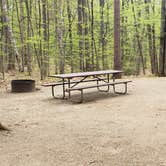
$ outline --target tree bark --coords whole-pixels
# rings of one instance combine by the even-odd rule
[[[73,59],[74,61],[73,54],[73,42],[72,27],[72,16],[70,2],[71,1],[67,0],[67,10],[68,18],[68,22],[69,26],[68,24],[69,38],[69,49],[70,61],[71,71],[73,74],[74,70],[74,64]]]
[[[14,37],[13,32],[11,28],[9,22],[10,24],[10,20],[8,16],[7,15],[8,12],[6,0],[1,0],[2,8],[2,21],[4,28],[5,26],[7,36],[5,37],[11,42],[14,53],[18,66],[19,71],[21,71],[20,56],[16,45],[16,41]],[[12,56],[12,55],[13,54],[9,55]]]
[[[156,46],[156,34],[155,27],[155,23],[153,20],[152,30],[152,34],[153,46],[153,50],[152,50],[154,57],[154,71],[155,75],[158,75],[159,74],[159,70],[158,66],[159,66],[158,62],[158,58]],[[155,14],[156,10],[155,12],[155,0],[153,0],[152,7],[153,14]]]
[[[49,66],[48,63],[49,65],[48,55],[49,57],[48,52],[48,45],[47,45],[49,41],[48,38],[48,26],[47,22],[48,18],[47,11],[47,0],[42,0],[42,10],[43,26],[43,40],[44,38],[43,46],[44,44],[43,49],[43,60],[41,65],[42,75],[42,79],[44,79],[48,74],[48,69],[49,71],[48,66]]]
[[[142,63],[142,68],[144,76],[145,74],[145,65],[144,60],[142,47],[141,40],[139,35],[138,26],[137,20],[138,21],[137,19],[136,21],[136,16],[134,2],[135,1],[131,0],[133,15],[134,19],[135,29],[136,37],[138,46],[139,56],[141,56],[137,58],[137,63],[141,63],[140,62]],[[140,64],[136,66],[139,66],[139,68],[137,68],[137,76],[140,72]]]
[[[95,53],[95,47],[94,49],[95,45],[94,47],[95,42],[94,33],[94,0],[91,0],[91,47],[92,61],[92,65],[91,69],[94,70],[95,64],[95,56],[94,51]]]
[[[147,26],[147,33],[148,39],[149,49],[149,53],[151,65],[151,70],[152,74],[153,74],[157,75],[158,73],[158,67],[156,66],[159,66],[155,63],[159,63],[156,61],[156,54],[155,47],[154,43],[155,44],[153,40],[155,40],[154,36],[154,32],[155,30],[152,24],[152,27],[150,23],[148,23]],[[145,4],[148,6],[146,6],[147,18],[150,19],[149,17],[150,15],[150,10],[149,5],[151,4],[151,0],[145,0]]]
[[[78,0],[77,4],[78,8],[77,6],[78,14],[78,28],[79,42],[79,51],[80,65],[80,71],[84,71],[84,65],[85,67],[84,62],[84,58],[83,49],[84,51],[83,42],[84,44],[83,37],[83,10],[82,12],[83,8],[82,3],[83,0]]]
[[[120,47],[120,0],[114,0],[114,69],[117,70],[122,70],[121,58]],[[117,76],[120,77],[121,77],[121,75]]]
[[[31,13],[30,4],[28,4],[32,2],[28,1],[30,2],[26,1],[25,2],[26,7],[27,21],[27,39],[30,40],[31,36]],[[27,45],[27,59],[28,57],[27,62],[27,66],[29,75],[33,74],[32,73],[32,60],[31,51],[30,42],[28,42]]]
[[[160,55],[159,64],[159,68],[160,76],[166,76],[166,1],[164,0],[162,0],[161,13],[161,25],[160,40]]]
[[[21,58],[20,58],[21,60],[22,72],[24,71],[24,67],[25,53],[26,47],[25,49],[24,43],[25,39],[24,36],[24,32],[23,34],[24,30],[24,26],[25,27],[23,19],[24,17],[23,1],[24,0],[20,0],[19,2],[20,6],[18,4],[18,2],[19,1],[15,0],[17,14],[17,18],[19,26],[20,36],[20,40],[22,45],[21,46],[21,56],[20,54]],[[20,8],[20,9],[19,11],[19,6]]]
[[[102,68],[105,69],[106,69],[106,57],[105,53],[106,45],[106,41],[105,37],[106,35],[106,31],[105,33],[106,26],[104,22],[104,12],[105,0],[100,0],[100,39],[101,49],[102,63]]]
[[[63,12],[63,4],[62,0],[58,0],[58,4],[59,14],[58,20],[57,35],[58,39],[59,53],[59,69],[61,74],[64,73],[65,60],[64,49],[63,51],[64,47],[63,38],[65,29],[64,28]]]
[[[91,68],[90,63],[90,58],[89,43],[89,27],[88,22],[89,24],[88,20],[89,21],[88,17],[89,19],[88,10],[88,4],[87,0],[83,0],[83,12],[84,28],[84,34],[85,48],[84,47],[85,59],[86,65],[85,69],[86,71],[90,71]]]

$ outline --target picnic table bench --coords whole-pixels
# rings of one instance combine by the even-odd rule
[[[96,88],[100,91],[109,92],[110,88],[111,85],[113,88],[114,93],[121,94],[126,94],[127,92],[127,85],[129,82],[133,82],[130,80],[116,80],[116,75],[124,72],[116,70],[103,70],[101,71],[84,72],[78,73],[72,73],[66,74],[52,75],[49,77],[57,78],[61,79],[61,82],[46,83],[42,85],[45,87],[52,87],[52,95],[55,99],[56,98],[54,92],[54,87],[57,86],[62,85],[63,92],[63,96],[62,99],[65,99],[66,97],[66,93],[68,93],[69,99],[72,91],[80,91],[81,93],[81,97],[80,102],[83,102],[83,90],[87,89]],[[116,91],[116,85],[118,85],[119,84],[124,84],[125,86],[125,90],[122,92],[120,92]],[[93,82],[95,81],[98,83],[94,85],[90,85],[78,86],[79,84],[87,82]],[[100,87],[107,87],[107,90],[101,90]],[[78,80],[71,80],[74,78],[82,78]],[[110,83],[110,75],[112,75],[112,80]],[[99,83],[102,82],[104,83]]]

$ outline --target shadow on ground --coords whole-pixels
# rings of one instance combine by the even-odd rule
[[[120,94],[115,94],[110,92],[110,93],[105,92],[101,92],[91,91],[93,92],[88,92],[84,93],[84,98],[83,103],[80,103],[80,99],[81,97],[80,93],[76,93],[72,94],[70,99],[69,100],[67,96],[67,98],[63,100],[64,99],[58,99],[50,97],[51,98],[44,99],[44,101],[48,101],[54,104],[54,103],[59,104],[84,104],[89,103],[93,102],[92,103],[100,101],[107,99],[112,99],[117,97],[122,98],[120,97],[125,97],[127,95],[132,95],[130,94],[124,94],[126,95]],[[59,95],[58,97],[60,97]]]

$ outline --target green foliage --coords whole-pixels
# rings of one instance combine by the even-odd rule
[[[25,46],[24,54],[26,54],[28,44],[32,55],[36,55],[32,62],[32,63],[37,62],[35,58],[39,57],[40,62],[44,56],[40,54],[45,54],[49,57],[48,62],[50,65],[51,72],[55,72],[56,64],[59,73],[59,67],[60,56],[64,57],[65,72],[69,72],[72,64],[75,71],[79,71],[79,64],[80,60],[79,51],[79,42],[81,37],[78,33],[78,12],[77,1],[72,0],[67,3],[67,1],[63,1],[60,9],[59,5],[60,1],[46,0],[47,14],[47,41],[44,37],[43,10],[42,1],[34,0],[29,3],[30,17],[28,14],[24,0],[22,5],[23,9],[21,11],[21,6],[20,1],[13,1],[9,0],[8,5],[9,8],[8,12],[8,16],[10,20],[10,27],[11,27],[19,49],[20,54]],[[157,52],[159,52],[160,20],[161,19],[160,10],[161,0],[153,1],[150,3],[145,4],[144,0],[135,0],[133,5],[131,1],[124,0],[123,7],[121,3],[121,49],[123,61],[123,69],[128,74],[136,74],[136,60],[139,55],[139,51],[138,44],[136,40],[136,35],[140,36],[140,38],[145,59],[147,59],[146,63],[149,64],[149,48],[147,34],[148,34],[147,25],[154,26]],[[98,1],[94,1],[94,5],[93,9],[94,15],[94,27],[93,31],[95,44],[92,51],[91,20],[92,22],[91,13],[91,8],[90,1],[86,1],[90,3],[85,7],[88,17],[88,25],[82,24],[83,29],[88,28],[88,34],[81,39],[89,41],[89,51],[84,47],[83,52],[85,59],[89,59],[89,62],[92,66],[92,52],[94,55],[94,65],[97,66],[97,59],[99,62],[99,68],[102,69],[102,59],[101,36],[101,9]],[[106,43],[104,52],[105,56],[105,60],[109,68],[113,68],[113,64],[114,34],[113,30],[114,17],[113,0],[104,1],[105,3],[103,10],[104,36]],[[71,12],[71,29],[72,39],[70,39],[68,14],[68,6]],[[62,33],[63,43],[61,48],[59,41],[60,36],[59,33]],[[132,8],[134,4],[136,17],[136,22],[135,24]],[[6,25],[1,22],[0,23],[0,29]],[[138,26],[138,35],[136,32],[134,27]],[[30,25],[28,25],[28,18],[30,21]],[[147,6],[149,9],[149,14],[147,11]],[[62,32],[58,32],[58,27]],[[0,46],[5,43],[0,42]],[[85,57],[87,53],[90,57]],[[23,39],[20,37],[22,32]],[[19,29],[21,25],[22,29]],[[37,66],[37,63],[34,65]]]

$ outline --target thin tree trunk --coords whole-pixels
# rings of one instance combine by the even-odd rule
[[[91,66],[92,70],[94,70],[95,64],[95,59],[94,55],[95,57],[94,50],[94,45],[95,41],[94,34],[94,0],[91,0],[91,47],[92,61],[92,68]]]
[[[30,41],[31,35],[31,30],[30,32],[31,28],[30,26],[31,22],[30,24],[31,20],[30,22],[31,16],[30,4],[28,4],[32,2],[27,3],[29,2],[27,1],[25,1],[27,16],[27,37]],[[29,75],[31,75],[32,71],[32,59],[30,47],[30,43],[28,41],[27,46],[27,59],[28,57],[27,62],[27,66]]]
[[[152,31],[153,44],[153,48],[154,62],[154,71],[157,76],[159,74],[159,70],[158,65],[159,67],[158,60],[158,59],[156,47],[156,35],[155,26],[155,22],[153,22]],[[155,14],[155,0],[153,0],[152,7],[153,14]]]
[[[125,24],[125,19],[126,17],[124,13],[125,13],[125,1],[122,1],[122,17],[121,22],[122,24],[121,29],[121,33],[120,31],[121,35],[121,56],[122,62],[123,62],[125,51],[125,49],[124,48],[126,39],[124,38],[128,35],[126,35],[127,32]]]
[[[1,48],[0,53],[1,51],[0,58],[0,71],[2,74],[2,78],[4,81],[5,77],[4,63],[4,52],[3,54],[4,47],[2,46],[4,46],[1,42],[0,44],[0,50]],[[2,26],[2,30],[0,32],[0,41],[4,41],[4,34],[3,36],[4,32],[4,28]],[[0,16],[0,19],[2,23],[2,16]],[[0,4],[1,6],[1,1]]]
[[[2,14],[3,22],[2,20],[3,24],[3,27],[4,25],[7,32],[5,33],[7,33],[7,37],[11,43],[13,48],[14,54],[17,61],[19,71],[21,71],[20,56],[16,45],[16,41],[14,37],[13,32],[10,26],[10,20],[8,16],[7,15],[8,12],[6,0],[1,0],[2,8]]]
[[[121,58],[120,47],[120,0],[114,0],[114,69],[117,70],[122,70]],[[117,76],[120,77],[121,77],[121,75]]]
[[[156,54],[155,39],[155,32],[154,23],[152,26],[149,22],[149,24],[147,24],[148,42],[149,46],[149,53],[151,64],[151,70],[152,74],[153,74],[157,75],[158,73],[158,63],[156,58]],[[152,3],[151,0],[145,0],[145,4],[148,6],[146,6],[147,18],[150,19],[149,16],[150,16],[150,12],[149,5]],[[154,13],[154,6],[152,6],[152,10]]]
[[[77,8],[78,12],[78,28],[79,42],[79,50],[80,64],[80,71],[84,71],[84,59],[83,48],[84,50],[83,43],[84,43],[83,40],[83,14],[82,9],[83,11],[82,7],[83,9],[82,4],[82,0],[78,0],[78,5],[77,3],[78,9]]]
[[[89,19],[88,12],[88,5],[87,0],[83,0],[83,13],[84,27],[84,34],[85,48],[84,50],[85,54],[86,68],[85,66],[86,70],[86,71],[90,71],[90,58],[89,43],[89,32],[88,17]]]
[[[106,67],[106,63],[105,52],[105,48],[106,44],[105,37],[106,33],[105,35],[105,31],[104,16],[104,10],[105,0],[100,0],[100,38],[101,50],[102,62],[102,66],[104,70]]]
[[[153,22],[152,31],[152,36],[153,44],[153,48],[152,52],[154,56],[154,71],[155,75],[158,75],[159,74],[158,67],[158,59],[156,47],[156,34],[155,29],[155,25]]]
[[[70,2],[71,1],[67,0],[67,10],[68,18],[68,22],[69,26],[68,24],[69,38],[69,49],[70,61],[71,71],[73,74],[74,70],[74,64],[73,60],[74,62],[73,53],[73,42],[72,27],[72,16]]]
[[[28,60],[26,52],[25,35],[24,34],[26,28],[25,26],[26,22],[24,21],[25,13],[24,4],[24,0],[20,0],[20,20],[19,25],[20,23],[19,27],[20,25],[20,31],[21,41],[23,45],[21,49],[21,52],[22,56],[21,54],[22,60],[22,69],[24,72],[24,66],[27,65],[27,58]]]
[[[64,27],[63,12],[63,4],[62,0],[58,0],[59,15],[58,20],[57,35],[58,39],[59,51],[59,67],[60,73],[64,73],[65,59],[64,52],[63,48],[64,48],[63,38],[64,34]]]
[[[23,32],[24,26],[23,28],[24,24],[25,23],[21,23],[21,18],[22,20],[24,15],[23,12],[24,14],[23,10],[23,6],[22,2],[23,4],[22,0],[19,1],[20,3],[20,14],[19,11],[18,1],[16,0],[15,0],[16,8],[17,15],[18,25],[19,23],[20,38],[22,44],[21,49],[21,55],[19,56],[21,56],[20,60],[21,58],[22,72],[24,71],[24,55],[25,51],[24,42],[24,36]]]
[[[44,48],[43,53],[43,60],[41,65],[42,73],[42,79],[44,79],[48,74],[48,62],[49,64],[48,59],[48,49],[47,51],[48,47],[48,41],[49,43],[48,36],[48,28],[47,19],[48,15],[47,14],[47,0],[42,0],[42,8],[43,24],[43,38],[44,40],[43,45],[44,43],[43,50]]]
[[[139,20],[136,20],[136,16],[134,2],[135,1],[131,0],[133,14],[135,27],[136,36],[138,47],[139,54],[140,58],[137,59],[140,59],[136,62],[139,63],[140,63],[141,60],[143,73],[145,76],[145,67],[143,53],[142,46],[139,34],[138,28],[137,24],[138,25],[137,21]],[[139,74],[140,70],[141,69],[137,69],[137,74]],[[140,66],[139,64],[138,66]]]
[[[54,5],[53,3],[54,7],[54,16],[55,14],[54,23],[54,32],[55,36],[54,34],[55,47],[55,51],[57,54],[58,47],[58,43],[57,45],[58,41],[57,33],[58,29],[58,5],[57,0],[54,0]],[[55,68],[54,69],[56,75],[58,72],[58,65],[59,67],[58,62],[58,58],[60,58],[56,56],[54,58],[54,62]]]
[[[160,55],[159,64],[159,68],[160,76],[166,76],[166,14],[165,16],[166,10],[166,1],[164,0],[162,0],[161,13],[161,27],[160,42]]]

